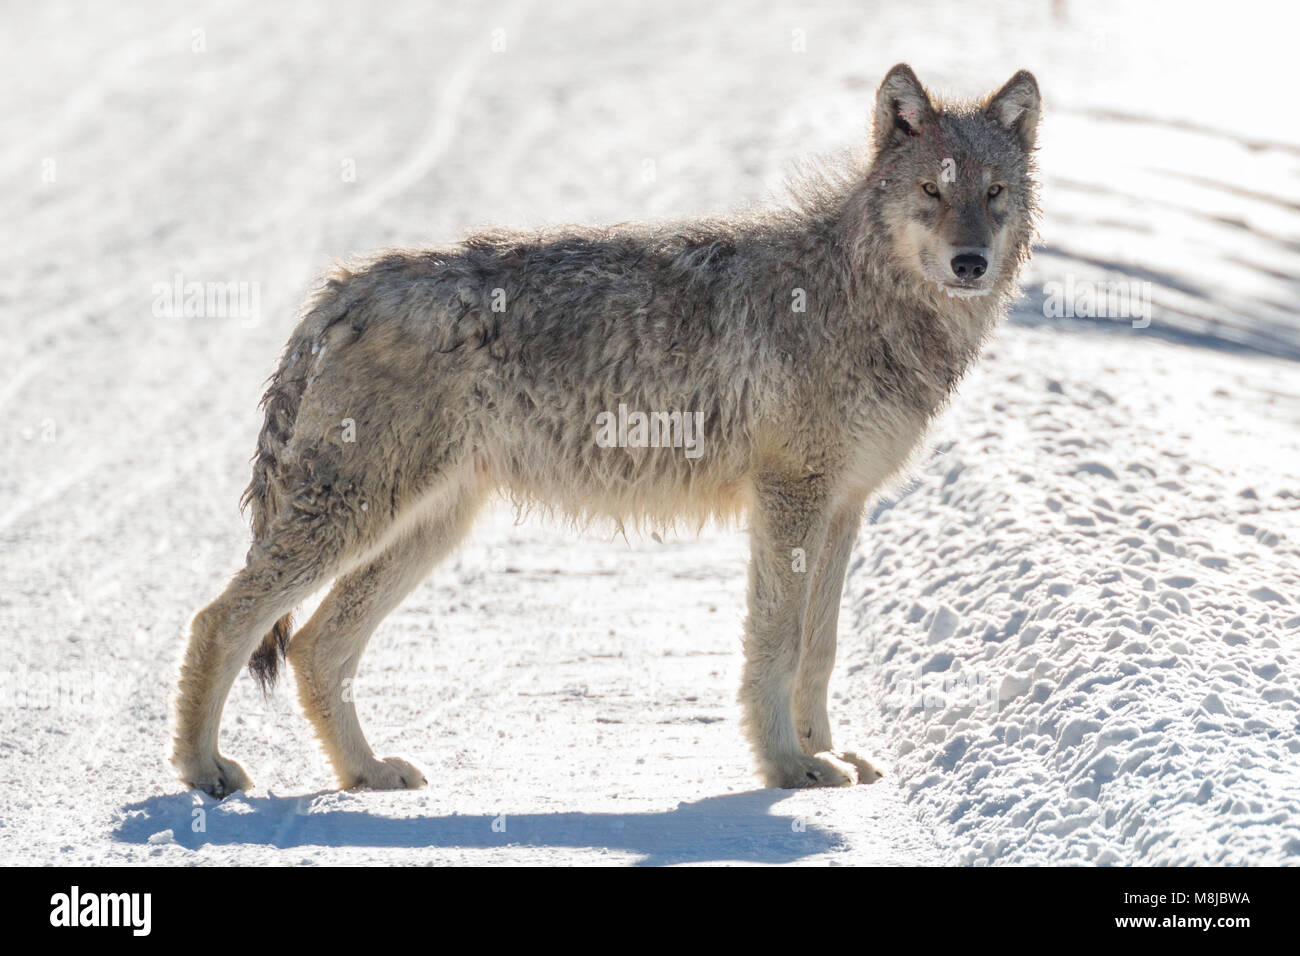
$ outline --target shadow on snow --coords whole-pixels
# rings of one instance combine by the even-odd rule
[[[339,796],[325,793],[296,797],[236,795],[222,802],[194,793],[162,795],[124,806],[124,818],[112,834],[116,841],[146,845],[155,834],[171,829],[175,843],[193,850],[205,845],[259,844],[283,848],[314,846],[481,848],[521,846],[603,849],[641,854],[640,865],[719,861],[788,863],[845,845],[841,836],[825,828],[769,812],[790,791],[759,790],[706,798],[662,812],[626,813],[588,813],[574,812],[504,815],[504,832],[493,831],[498,815],[466,815],[391,817],[356,809],[312,807],[315,800]],[[205,832],[193,832],[196,808],[202,808]]]

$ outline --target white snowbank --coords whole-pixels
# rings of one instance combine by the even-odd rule
[[[1041,863],[1059,861],[1138,864],[1271,863],[1300,860],[1300,739],[1297,734],[1296,636],[1300,622],[1300,491],[1276,463],[1300,460],[1294,369],[1272,360],[1231,358],[1132,340],[1044,331],[1006,334],[967,386],[942,430],[939,449],[912,487],[865,529],[849,577],[852,627],[865,638],[865,649],[848,636],[848,671],[837,685],[862,706],[879,705],[878,725],[888,741],[911,804],[958,849],[961,862]],[[1278,415],[1272,434],[1241,435],[1242,408],[1270,408]]]

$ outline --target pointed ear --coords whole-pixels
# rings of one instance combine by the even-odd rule
[[[1041,109],[1041,99],[1035,78],[1028,71],[1022,70],[1014,75],[999,91],[991,96],[985,106],[984,111],[995,123],[1009,130],[1015,135],[1023,150],[1027,152],[1034,148]]]
[[[877,151],[893,143],[906,141],[910,137],[918,135],[920,130],[935,119],[935,112],[931,101],[911,68],[905,64],[898,64],[887,73],[877,92],[874,119],[873,138]]]

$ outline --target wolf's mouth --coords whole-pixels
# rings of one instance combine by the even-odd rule
[[[989,285],[973,285],[961,283],[940,282],[939,285],[949,297],[969,298],[987,295],[992,290]]]

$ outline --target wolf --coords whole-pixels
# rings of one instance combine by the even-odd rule
[[[245,660],[267,688],[286,657],[295,674],[299,699],[343,788],[423,787],[426,775],[407,759],[374,756],[347,690],[375,627],[468,532],[483,501],[497,492],[583,522],[600,519],[657,527],[747,517],[751,543],[740,702],[743,729],[766,787],[795,788],[871,783],[882,775],[868,758],[833,745],[827,705],[843,579],[867,500],[902,471],[1013,298],[1039,215],[1034,152],[1042,100],[1034,76],[1023,70],[982,101],[933,99],[906,64],[890,69],[877,90],[871,136],[853,155],[804,174],[785,204],[711,220],[474,233],[456,244],[419,250],[390,250],[334,268],[311,297],[270,381],[248,490],[253,540],[245,565],[192,622],[176,692],[173,764],[184,783],[219,797],[251,786],[245,770],[218,750],[218,730],[226,698]],[[692,457],[673,441],[596,440],[611,418],[628,410],[701,425]],[[305,598],[333,580],[332,590],[296,634],[290,614]]]

